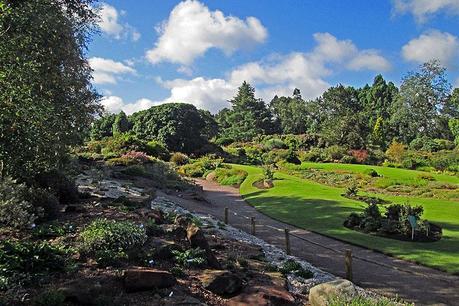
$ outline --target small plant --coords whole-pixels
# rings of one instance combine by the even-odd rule
[[[51,272],[62,271],[67,267],[68,263],[67,259],[68,251],[58,246],[54,246],[47,242],[39,242],[4,240],[0,242],[0,290],[2,290],[26,283],[29,283],[35,279]]]
[[[50,290],[45,292],[44,292],[37,297],[34,302],[34,306],[62,306],[66,305],[65,300],[65,295],[60,291],[54,290]]]
[[[345,295],[340,295],[338,296],[334,296],[328,299],[327,304],[329,306],[409,306],[409,305],[413,306],[413,304],[407,304],[399,301],[393,300],[383,297],[377,297],[373,298],[358,296],[354,297],[350,297]]]
[[[290,259],[286,261],[285,261],[279,269],[279,273],[280,272],[285,275],[289,274],[293,274],[300,277],[307,279],[313,277],[313,273],[311,271],[304,269],[300,263],[295,261],[291,259]]]
[[[46,224],[40,225],[34,228],[32,232],[32,235],[37,238],[42,238],[59,237],[75,231],[75,229],[73,225],[69,224],[62,225],[54,223],[50,223],[52,224]]]
[[[164,231],[163,230],[160,226],[155,223],[155,220],[151,219],[148,219],[145,223],[145,227],[146,233],[148,236],[152,236],[160,234]]]
[[[188,156],[182,153],[177,152],[171,155],[170,162],[178,166],[181,166],[185,165],[189,163],[189,159]]]
[[[37,218],[37,217],[34,213],[34,209],[31,203],[27,199],[28,190],[26,186],[18,183],[10,177],[3,178],[0,178],[0,225],[18,228],[26,228],[32,225]]]
[[[380,177],[380,176],[377,172],[377,171],[371,168],[367,169],[365,169],[363,173],[366,175],[370,176],[371,177]]]
[[[205,252],[206,251],[199,248],[192,248],[194,249],[190,249],[183,251],[173,250],[172,253],[174,255],[174,259],[177,263],[180,266],[185,268],[198,267],[199,267],[206,263]]]
[[[346,189],[345,193],[346,197],[353,197],[357,196],[358,192],[358,188],[357,185],[354,184],[350,186]]]
[[[170,269],[170,271],[175,277],[180,278],[181,278],[186,276],[186,274],[181,267],[175,266],[174,267]]]
[[[268,165],[263,168],[263,179],[266,181],[272,181],[274,178],[274,172],[272,168],[272,166]]]
[[[146,231],[144,227],[129,221],[118,221],[103,219],[99,219],[94,221],[88,226],[84,230],[80,235],[81,244],[80,249],[83,254],[95,258],[99,264],[104,265],[115,264],[121,260],[128,259],[127,252],[131,251],[142,246],[147,239]]]

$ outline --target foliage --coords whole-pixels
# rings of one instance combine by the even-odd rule
[[[3,161],[3,174],[25,179],[33,177],[36,173],[60,167],[71,146],[81,143],[96,113],[100,110],[99,98],[91,84],[91,69],[85,57],[85,53],[90,33],[96,24],[96,16],[92,9],[92,0],[67,0],[57,1],[51,0],[11,1],[7,0],[8,9],[0,14],[0,32],[2,43],[0,47],[0,110],[0,161]]]
[[[172,155],[169,161],[178,166],[182,166],[188,163],[189,161],[189,160],[188,156],[182,153],[177,152],[173,154]]]
[[[0,225],[21,228],[26,228],[32,225],[37,218],[32,205],[27,199],[28,189],[24,184],[18,184],[16,181],[9,177],[0,178]]]
[[[264,144],[267,150],[280,149],[286,149],[287,147],[287,145],[280,139],[276,138],[272,138],[272,139],[267,140]]]
[[[369,169],[365,169],[363,173],[371,177],[377,177],[381,176],[377,173],[377,171],[371,168],[367,168]]]
[[[455,119],[450,119],[448,124],[452,134],[453,134],[454,138],[454,140],[457,146],[459,146],[459,119],[457,118]]]
[[[160,159],[165,161],[169,161],[170,153],[166,146],[162,143],[156,140],[152,140],[148,142],[147,141],[145,153],[149,155]]]
[[[56,170],[52,170],[47,172],[43,172],[39,174],[35,177],[35,183],[38,187],[49,190],[55,195],[61,204],[67,204],[77,202],[79,197],[77,188],[75,184],[74,180],[70,179],[64,172]]]
[[[214,170],[222,163],[222,159],[215,159],[209,156],[204,156],[194,161],[179,168],[179,172],[187,176],[194,177],[202,177],[206,174],[213,170]]]
[[[393,300],[383,297],[364,297],[359,295],[354,297],[350,297],[345,295],[340,295],[338,296],[333,296],[328,299],[327,304],[329,306],[412,306],[415,304],[410,304],[399,302],[401,301]]]
[[[220,184],[223,185],[228,185],[239,186],[245,179],[247,175],[247,172],[237,169],[218,167],[214,172],[216,181]]]
[[[279,269],[279,273],[280,272],[285,275],[289,274],[293,274],[300,277],[307,279],[311,278],[313,277],[313,273],[311,271],[304,269],[300,263],[292,259],[287,259],[282,265]]]
[[[358,187],[354,184],[352,185],[347,188],[346,187],[345,195],[348,197],[353,197],[357,196],[358,192]]]
[[[156,139],[165,144],[170,151],[182,152],[188,154],[192,153],[207,143],[210,135],[208,128],[210,123],[213,119],[209,115],[199,111],[192,104],[176,103],[169,103],[156,106],[154,106],[149,109],[135,113],[129,118],[133,125],[132,130],[138,138],[147,141]]]
[[[0,243],[0,289],[5,289],[28,282],[39,278],[44,274],[52,272],[64,270],[67,264],[67,251],[59,247],[54,246],[47,242],[39,242],[3,240]]]
[[[233,105],[231,109],[226,108],[222,110],[217,114],[216,119],[221,128],[221,135],[226,138],[230,138],[239,141],[246,141],[250,140],[256,136],[262,134],[270,134],[274,132],[275,128],[271,113],[262,100],[255,98],[255,90],[251,85],[244,81],[242,85],[238,89],[236,96],[229,102]]]
[[[266,181],[272,181],[274,178],[274,172],[272,166],[268,165],[263,167],[263,179]]]
[[[100,265],[105,265],[116,264],[119,260],[128,258],[128,252],[140,247],[144,244],[147,238],[146,232],[144,228],[130,221],[119,221],[103,219],[97,219],[87,226],[79,235],[81,242],[80,249],[83,254],[95,258]]]
[[[66,305],[65,300],[66,298],[62,291],[54,290],[49,290],[42,293],[37,297],[35,298],[33,306],[62,306]]]
[[[386,155],[390,161],[396,162],[400,163],[405,155],[406,151],[405,145],[396,141],[397,140],[393,140],[386,152]]]
[[[270,103],[269,107],[275,117],[280,128],[283,134],[302,134],[306,133],[310,124],[308,105],[302,98],[299,89],[295,89],[292,97],[281,97],[275,96]]]
[[[180,266],[185,268],[200,267],[206,263],[205,252],[205,250],[203,250],[198,247],[199,248],[194,248],[183,251],[175,250],[172,251],[173,256],[174,254],[174,259]]]

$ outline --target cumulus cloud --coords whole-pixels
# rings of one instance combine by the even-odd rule
[[[89,59],[89,63],[93,71],[94,84],[116,84],[121,75],[126,74],[134,74],[136,73],[135,69],[120,62],[118,62],[108,59],[97,57],[93,57]]]
[[[444,65],[451,68],[459,55],[459,39],[455,36],[447,32],[429,31],[410,41],[402,47],[402,55],[405,60],[419,63],[423,63],[433,59],[437,59]]]
[[[147,109],[155,105],[161,104],[159,102],[155,102],[149,99],[143,98],[131,103],[126,103],[121,97],[115,96],[107,96],[102,98],[101,103],[106,111],[110,113],[120,113],[118,112],[123,111],[128,115],[141,110]]]
[[[393,0],[394,8],[395,12],[403,14],[406,13],[410,13],[416,18],[417,22],[422,23],[426,22],[428,18],[438,13],[443,12],[455,15],[459,15],[459,1],[455,0]]]
[[[219,10],[211,11],[203,4],[198,1],[188,0],[178,4],[171,12],[169,18],[156,28],[160,35],[155,47],[145,53],[147,58],[153,64],[165,61],[187,65],[191,64],[196,58],[202,55],[208,50],[212,48],[216,48],[222,50],[225,54],[229,55],[237,50],[254,46],[265,41],[268,35],[266,29],[256,17],[249,17],[243,20],[233,16],[226,16]]]
[[[390,64],[377,50],[359,50],[351,40],[340,40],[328,33],[315,33],[314,38],[317,44],[309,53],[293,52],[289,54],[272,56],[265,60],[256,62],[251,62],[238,66],[228,73],[226,78],[219,78],[211,79],[199,77],[188,80],[184,79],[179,79],[168,81],[156,80],[160,85],[170,90],[171,96],[164,101],[169,102],[186,102],[194,104],[198,107],[208,109],[212,112],[216,112],[224,107],[230,106],[227,101],[235,95],[237,88],[244,80],[249,82],[257,88],[257,96],[268,102],[276,95],[291,95],[295,87],[299,88],[305,98],[314,98],[322,94],[331,85],[326,81],[326,77],[331,75],[337,66],[350,70],[367,70],[384,71],[390,69]]]
[[[103,33],[117,40],[129,38],[133,41],[137,41],[140,39],[141,35],[136,29],[127,23],[120,23],[120,16],[124,14],[124,12],[120,12],[114,7],[103,2],[99,9],[99,20],[98,24]]]

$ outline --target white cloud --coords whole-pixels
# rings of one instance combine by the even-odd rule
[[[141,35],[136,29],[127,23],[121,24],[119,20],[120,16],[124,15],[124,12],[118,12],[116,8],[106,3],[102,3],[100,7],[98,12],[100,19],[98,24],[103,33],[117,40],[129,38],[133,41],[137,41],[140,39]]]
[[[171,95],[163,102],[183,102],[190,103],[196,106],[196,107],[206,109],[214,113],[223,108],[229,106],[227,100],[234,96],[237,87],[223,79],[207,79],[200,77],[189,80],[179,79],[171,81],[166,81],[162,83],[163,87],[170,89]]]
[[[366,69],[376,71],[387,71],[391,69],[391,65],[388,60],[381,56],[377,50],[365,50],[360,52],[349,62],[347,66],[349,69],[357,71]]]
[[[120,113],[118,112],[123,111],[128,115],[141,110],[147,109],[155,105],[161,104],[159,102],[155,102],[149,99],[143,98],[136,101],[132,103],[127,103],[121,98],[117,96],[107,96],[102,98],[101,103],[104,107],[107,112],[114,113]]]
[[[410,13],[416,18],[417,22],[422,23],[426,22],[428,18],[436,14],[436,13],[443,12],[454,15],[459,15],[459,1],[455,0],[393,0],[394,8],[395,12],[400,13]]]
[[[120,62],[118,62],[108,59],[97,57],[93,57],[89,59],[89,63],[91,67],[94,71],[93,72],[94,84],[116,84],[118,79],[120,75],[127,74],[135,74],[136,72],[134,68],[127,66]]]
[[[459,39],[455,36],[447,32],[431,31],[421,35],[417,38],[413,39],[402,47],[402,55],[405,60],[419,63],[423,63],[433,59],[438,59],[444,66],[450,67],[453,65],[459,54]]]
[[[226,16],[219,10],[211,11],[203,4],[198,1],[192,0],[188,0],[178,4],[171,12],[168,20],[162,23],[157,29],[160,34],[159,40],[156,42],[155,47],[147,52],[146,57],[152,63],[157,63],[165,61],[187,65],[191,64],[196,58],[202,55],[208,50],[212,48],[216,48],[222,50],[225,54],[229,55],[239,49],[248,48],[265,41],[268,35],[266,29],[256,17],[249,17],[243,20],[233,16]]]
[[[263,61],[247,63],[237,67],[228,73],[227,78],[220,78],[210,79],[199,77],[188,80],[180,79],[164,81],[157,77],[157,82],[162,86],[170,90],[171,94],[164,102],[187,102],[199,107],[215,112],[229,105],[227,101],[235,95],[237,88],[245,80],[257,88],[256,95],[268,102],[276,95],[291,95],[295,87],[299,88],[304,98],[314,98],[321,95],[330,85],[325,78],[332,74],[335,68],[340,67],[351,70],[361,70],[365,69],[378,71],[390,69],[390,63],[375,50],[359,50],[351,40],[340,40],[328,33],[317,33],[313,35],[317,43],[315,48],[309,53],[294,52],[286,55],[275,55]]]
[[[193,74],[193,70],[190,67],[186,66],[179,66],[181,67],[177,68],[177,72],[181,73],[187,76],[191,76]]]

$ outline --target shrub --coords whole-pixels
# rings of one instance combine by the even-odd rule
[[[289,148],[288,153],[285,159],[288,163],[297,164],[297,165],[301,164],[301,162],[296,154],[294,150],[290,149]]]
[[[224,185],[239,185],[244,181],[247,176],[247,172],[242,170],[234,169],[223,168],[219,168],[214,171],[215,174],[215,178],[219,184]]]
[[[311,271],[304,269],[300,263],[295,261],[295,260],[290,259],[286,261],[285,261],[279,269],[279,273],[280,272],[285,275],[289,274],[293,274],[300,277],[307,279],[308,279],[313,277],[313,273]]]
[[[145,151],[148,155],[161,159],[165,161],[169,160],[170,154],[170,153],[166,146],[162,143],[156,140],[150,140],[146,145],[146,151]]]
[[[312,148],[311,150],[303,153],[300,156],[301,161],[303,161],[316,162],[321,161],[322,151],[322,149],[318,148]]]
[[[150,161],[150,157],[145,153],[143,152],[133,151],[129,151],[121,156],[121,158],[131,159],[134,160],[138,161],[138,163],[146,163]]]
[[[171,251],[174,256],[174,260],[182,267],[188,268],[193,267],[199,267],[205,264],[206,263],[205,250],[199,248],[199,247],[197,248],[190,249],[183,251],[175,250]]]
[[[217,145],[223,146],[227,146],[234,142],[234,139],[233,139],[229,137],[223,137],[216,139],[215,142]]]
[[[324,161],[331,161],[340,160],[343,156],[347,155],[347,149],[343,147],[341,147],[337,145],[334,145],[327,148],[323,151],[324,156],[325,156]]]
[[[267,140],[264,144],[267,150],[280,149],[286,149],[287,147],[287,145],[280,139],[276,138],[272,138],[272,139]]]
[[[274,178],[274,172],[271,166],[267,166],[263,167],[263,179],[266,181],[272,181]]]
[[[40,294],[34,301],[34,306],[61,306],[68,305],[64,302],[66,298],[62,291],[53,290],[49,290]]]
[[[173,153],[169,161],[178,166],[181,166],[189,163],[189,159],[188,156],[182,153],[178,152],[174,153]]]
[[[357,196],[358,192],[358,188],[357,185],[354,184],[352,185],[347,188],[346,187],[345,195],[348,197],[353,197]]]
[[[0,178],[0,224],[7,226],[18,228],[25,228],[31,226],[38,217],[34,214],[34,209],[31,203],[26,200],[28,192],[27,187],[23,184],[18,184],[16,181],[9,177]]]
[[[81,252],[85,255],[95,258],[100,265],[106,265],[115,264],[122,259],[128,259],[128,252],[133,251],[134,249],[142,247],[147,239],[146,231],[143,226],[136,225],[135,223],[128,221],[118,221],[103,219],[99,219],[94,221],[83,230],[80,234],[81,245],[80,248]]]
[[[366,163],[369,157],[369,154],[367,150],[351,150],[350,152],[351,156],[355,158],[355,160],[359,163]]]
[[[35,209],[35,211],[40,212],[38,215],[38,221],[44,221],[49,220],[55,218],[58,212],[59,202],[57,198],[51,193],[44,189],[38,188],[32,188],[29,192],[28,197],[31,203]]]
[[[0,289],[6,289],[18,285],[29,282],[48,273],[58,271],[63,271],[67,265],[68,252],[61,248],[53,245],[45,241],[43,242],[32,241],[34,242],[24,241],[1,240],[0,243]]]
[[[424,136],[417,138],[412,141],[409,146],[411,150],[426,151],[433,152],[437,151],[441,148],[440,147],[437,142],[433,139],[429,137],[425,136]]]
[[[386,155],[390,161],[401,163],[403,158],[404,157],[406,152],[405,145],[396,141],[397,140],[393,140],[386,152]]]
[[[387,306],[413,306],[413,304],[406,304],[399,301],[393,300],[383,297],[372,297],[354,296],[341,295],[337,296],[332,296],[328,298],[327,303],[328,306]]]
[[[212,159],[212,157],[208,156],[204,156],[192,163],[188,164],[185,165],[179,168],[179,172],[191,177],[202,177],[207,173],[210,171],[214,170],[222,163],[222,159]]]
[[[79,198],[78,191],[74,181],[68,177],[62,172],[58,170],[52,170],[37,175],[35,181],[37,185],[41,188],[50,190],[57,198],[61,204],[67,204],[76,202]]]
[[[371,168],[367,168],[369,169],[365,169],[363,173],[366,175],[370,176],[371,177],[380,177],[380,176],[377,172],[377,171]]]
[[[344,156],[340,159],[340,163],[349,164],[353,164],[357,161],[354,156],[344,155],[346,156]]]

